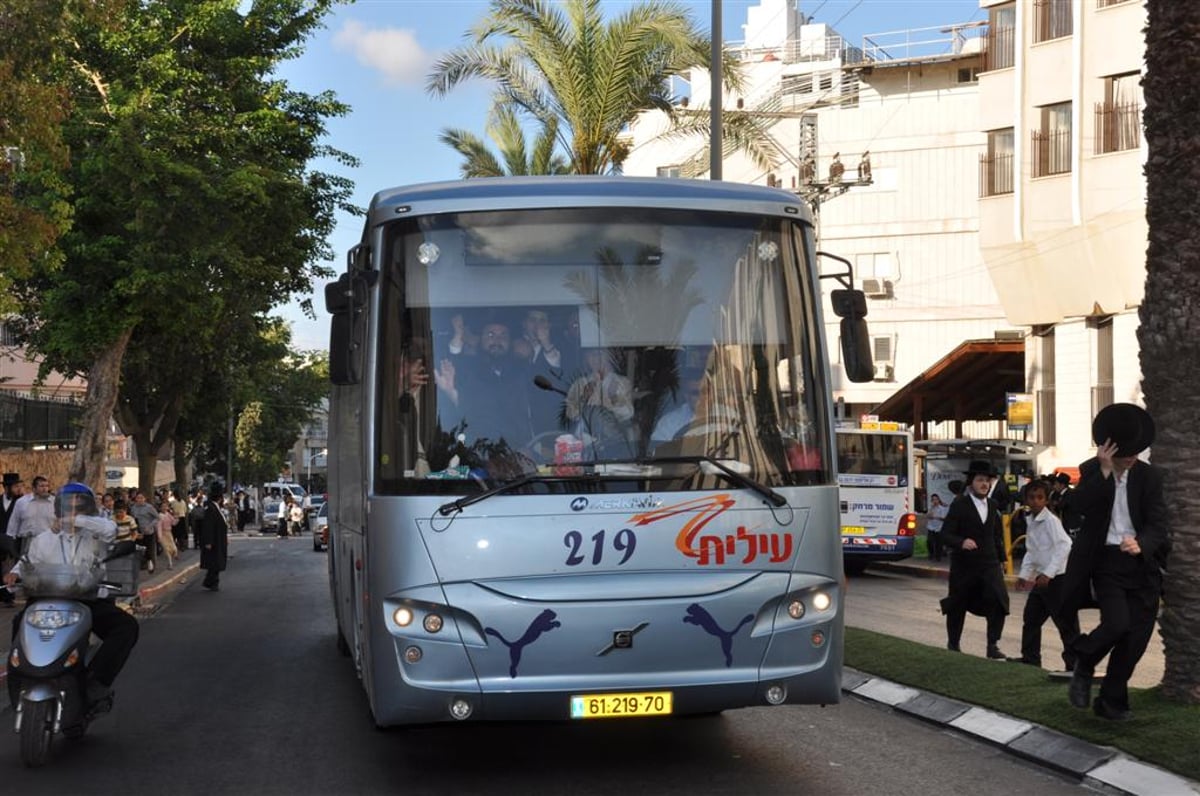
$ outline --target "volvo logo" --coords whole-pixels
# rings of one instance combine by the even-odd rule
[[[585,510],[588,505],[588,499],[585,497],[578,497],[571,501],[570,506],[571,510],[577,512]]]

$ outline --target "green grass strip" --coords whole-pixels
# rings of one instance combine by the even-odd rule
[[[1200,780],[1200,706],[1188,706],[1167,702],[1158,689],[1130,689],[1132,720],[1117,723],[1094,716],[1091,710],[1075,710],[1067,701],[1067,680],[1050,680],[1044,670],[1020,664],[986,659],[940,649],[862,629],[846,627],[845,660],[848,666],[892,681],[942,695],[1033,722],[1092,743],[1117,748],[1135,757],[1194,780]]]

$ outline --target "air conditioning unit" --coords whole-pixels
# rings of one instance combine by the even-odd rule
[[[892,291],[893,285],[890,280],[882,279],[869,278],[862,280],[862,288],[865,295],[870,298],[889,298],[893,295]]]
[[[874,376],[873,380],[879,382],[890,382],[894,381],[894,366],[890,363],[876,363],[874,366]]]

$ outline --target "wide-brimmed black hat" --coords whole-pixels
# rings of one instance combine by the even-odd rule
[[[982,474],[989,476],[997,475],[997,472],[993,464],[985,460],[972,460],[968,465],[964,473],[969,482],[975,475]]]
[[[1155,424],[1146,410],[1134,404],[1126,403],[1115,403],[1103,408],[1096,416],[1092,425],[1092,435],[1096,445],[1103,445],[1106,440],[1111,440],[1119,447],[1115,455],[1124,457],[1135,456],[1150,446],[1155,439]]]
[[[10,472],[11,473],[4,473],[2,477],[2,486],[7,487],[23,482],[19,474]]]

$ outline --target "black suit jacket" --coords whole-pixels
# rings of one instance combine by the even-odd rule
[[[1090,603],[1090,589],[1091,577],[1104,551],[1116,490],[1115,478],[1101,475],[1098,459],[1092,458],[1080,464],[1080,483],[1070,497],[1071,509],[1083,515],[1082,524],[1073,544],[1063,585],[1065,606],[1069,608],[1077,608]],[[1141,551],[1137,558],[1147,579],[1147,586],[1157,593],[1161,588],[1161,571],[1165,566],[1170,547],[1162,471],[1142,461],[1137,461],[1129,471],[1126,489],[1129,513]]]
[[[952,502],[942,526],[942,541],[953,550],[952,565],[993,566],[998,562],[1004,562],[1006,558],[1004,547],[1002,522],[996,503],[989,498],[988,503],[987,521],[981,521],[972,498],[966,495],[961,495]],[[962,550],[962,544],[967,539],[974,540],[978,548],[973,551]]]

